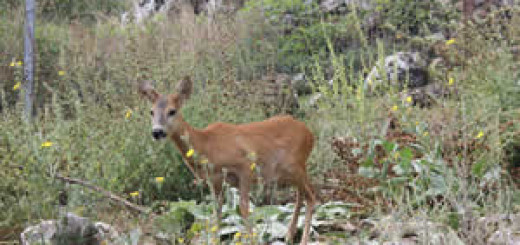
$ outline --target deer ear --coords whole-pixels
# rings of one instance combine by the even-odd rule
[[[145,81],[141,82],[138,89],[140,94],[146,98],[152,103],[156,101],[159,96],[159,94],[153,87],[150,82],[151,81]]]
[[[192,87],[193,87],[191,79],[189,76],[185,76],[184,79],[179,82],[176,88],[177,91],[180,99],[182,103],[189,99],[190,96],[192,92]]]

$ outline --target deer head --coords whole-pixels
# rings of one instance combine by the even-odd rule
[[[152,120],[152,135],[155,140],[159,140],[173,134],[179,134],[180,132],[183,120],[180,110],[185,102],[190,97],[192,90],[192,82],[190,77],[186,77],[178,83],[176,89],[176,93],[163,95],[157,92],[150,83],[149,81],[142,82],[139,87],[139,93],[146,98],[153,104],[150,112]]]

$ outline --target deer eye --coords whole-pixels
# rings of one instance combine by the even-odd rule
[[[176,110],[174,109],[173,109],[168,112],[168,116],[174,116],[176,114]]]
[[[154,115],[154,111],[152,109],[150,112],[151,117],[152,116]]]

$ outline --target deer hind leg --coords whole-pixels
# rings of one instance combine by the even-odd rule
[[[301,208],[303,201],[302,195],[304,195],[304,193],[302,189],[298,188],[296,198],[295,208],[291,221],[289,225],[288,233],[286,235],[286,242],[289,244],[293,243],[292,242],[297,229],[298,218],[300,213]]]
[[[305,177],[302,184],[304,186],[300,187],[303,188],[306,200],[305,224],[301,243],[302,245],[306,245],[309,239],[309,235],[312,217],[316,200],[315,194],[309,181],[306,175]]]

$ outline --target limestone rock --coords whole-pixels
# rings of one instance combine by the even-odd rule
[[[380,63],[373,67],[369,74],[367,76],[364,83],[365,90],[371,92],[381,86],[386,85],[398,86],[399,89],[410,88],[415,88],[424,86],[428,84],[428,71],[427,62],[419,52],[399,52],[386,57]]]
[[[118,233],[114,228],[107,224],[100,222],[92,222],[86,218],[78,216],[72,213],[68,213],[60,220],[49,220],[43,221],[39,224],[27,227],[21,234],[21,245],[42,244],[68,244],[87,245],[110,244],[109,242],[114,240],[118,237]]]
[[[320,2],[320,9],[325,12],[345,12],[347,9],[355,7],[362,10],[369,10],[373,8],[373,1],[357,0],[325,0]]]

